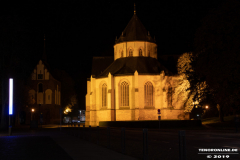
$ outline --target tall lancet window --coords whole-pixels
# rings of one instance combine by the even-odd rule
[[[129,57],[132,57],[133,55],[133,50],[131,48],[129,51]]]
[[[123,57],[123,51],[121,51],[121,57]]]
[[[140,49],[139,52],[139,56],[142,56],[142,49]]]
[[[107,85],[104,83],[102,86],[102,107],[107,107]]]
[[[154,106],[153,103],[153,90],[154,90],[153,86],[151,82],[146,82],[144,86],[144,95],[145,107],[153,107]]]
[[[124,81],[125,82],[122,82],[120,86],[121,88],[121,105],[122,107],[127,106],[129,106],[129,84],[128,83]]]
[[[172,85],[169,85],[167,93],[168,107],[172,107],[172,100],[173,90],[171,86]]]

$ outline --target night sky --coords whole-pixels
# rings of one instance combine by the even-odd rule
[[[226,0],[189,0],[151,1],[145,1],[138,2],[129,0],[127,1],[66,1],[63,3],[56,1],[36,3],[34,0],[32,3],[21,4],[14,3],[7,5],[1,5],[1,26],[11,26],[17,35],[21,35],[18,39],[21,47],[19,47],[19,54],[23,54],[26,58],[24,60],[30,67],[34,67],[42,55],[43,51],[43,35],[46,34],[46,51],[48,63],[52,69],[59,69],[64,70],[75,80],[77,92],[81,98],[79,105],[83,109],[85,104],[86,84],[86,80],[91,76],[91,62],[93,56],[113,56],[113,47],[116,36],[119,37],[133,15],[134,3],[136,3],[136,14],[145,27],[156,40],[158,47],[158,55],[180,54],[193,50],[194,35],[197,29],[201,24],[201,19],[205,17],[212,9],[217,7]]]

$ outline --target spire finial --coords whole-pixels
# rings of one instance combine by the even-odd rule
[[[134,16],[136,13],[136,6],[134,2]]]
[[[45,37],[45,33],[44,35],[44,47],[43,45],[44,49],[43,47],[43,53],[42,60],[46,63],[47,60],[46,51],[45,39],[46,41]]]

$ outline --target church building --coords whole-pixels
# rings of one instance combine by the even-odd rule
[[[44,37],[44,49],[43,58],[41,59],[33,70],[33,71],[30,78],[29,76],[28,91],[28,104],[25,109],[26,117],[26,123],[28,124],[33,120],[38,121],[39,124],[47,124],[58,123],[60,122],[60,118],[61,96],[61,82],[56,79],[53,76],[49,71],[49,68],[46,61],[45,42],[45,35]]]
[[[158,120],[158,108],[161,112],[161,119],[185,119],[184,104],[182,100],[177,100],[172,97],[173,87],[180,77],[173,74],[166,68],[158,62],[157,51],[157,45],[154,38],[152,38],[139,19],[136,14],[136,10],[134,8],[134,14],[130,21],[118,39],[116,38],[114,49],[114,58],[110,57],[93,57],[92,70],[91,76],[87,83],[86,106],[86,125],[97,126],[99,125],[99,121],[129,121],[152,120]]]

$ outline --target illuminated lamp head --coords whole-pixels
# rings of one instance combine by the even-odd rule
[[[33,112],[36,110],[32,109],[32,113]]]
[[[11,77],[9,80],[9,115],[12,115],[13,113],[13,80]]]

